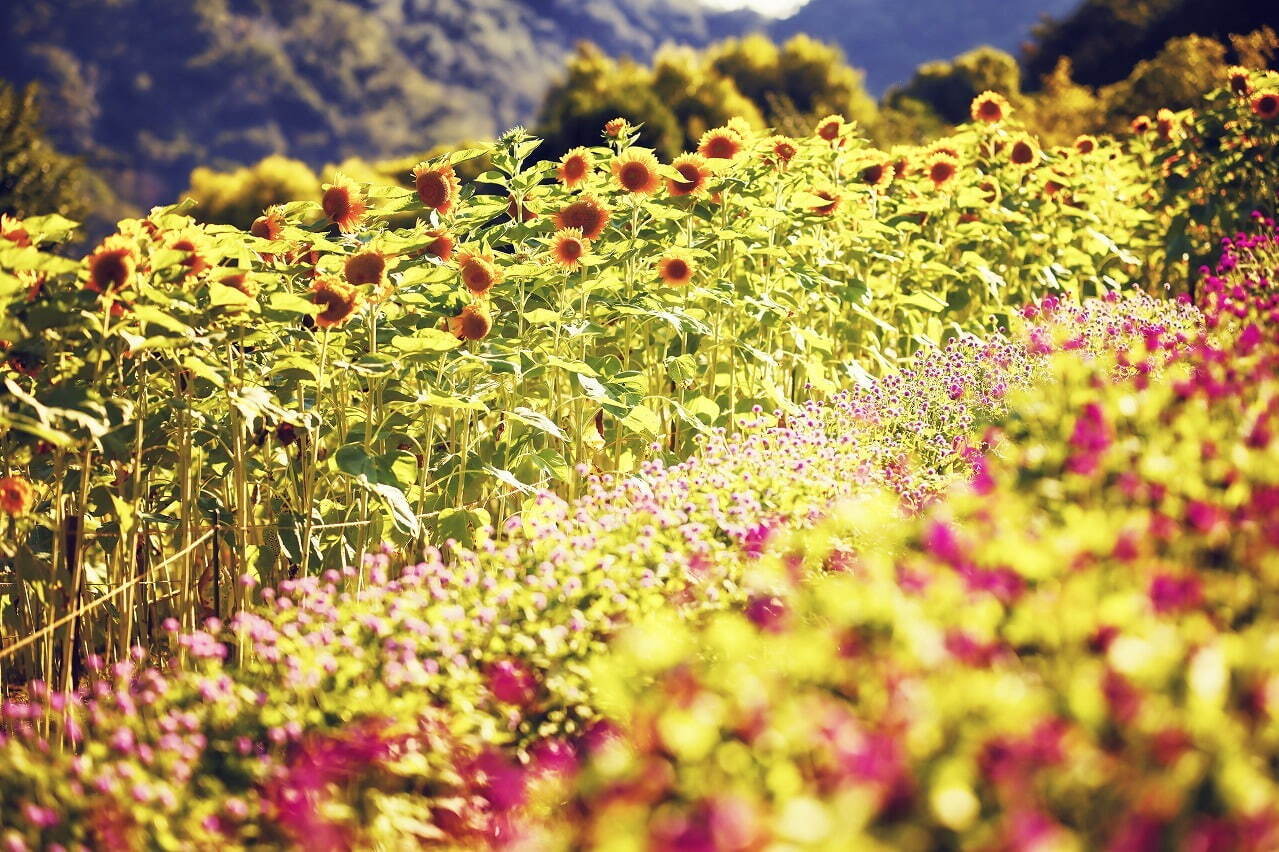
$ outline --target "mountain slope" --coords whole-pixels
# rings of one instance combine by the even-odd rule
[[[866,71],[866,86],[876,96],[892,85],[905,82],[921,63],[949,58],[984,44],[1015,52],[1030,35],[1031,27],[1043,14],[1061,16],[1078,4],[1075,0],[905,0],[811,0],[794,15],[773,25],[771,34],[782,39],[801,31],[838,44],[851,64]]]

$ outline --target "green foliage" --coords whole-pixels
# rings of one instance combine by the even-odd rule
[[[78,159],[59,153],[46,138],[40,123],[36,85],[28,85],[22,92],[0,79],[0,212],[19,217],[51,213],[82,218],[88,212],[95,198],[91,196],[90,175]]]

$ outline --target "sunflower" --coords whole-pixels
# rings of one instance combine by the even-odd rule
[[[445,262],[452,259],[455,243],[453,237],[446,231],[441,229],[426,232],[426,237],[431,240],[422,250],[422,254],[429,254]]]
[[[243,271],[234,271],[221,276],[220,283],[224,286],[238,290],[250,299],[256,299],[259,289],[258,284],[248,277],[247,273]]]
[[[0,511],[13,516],[23,515],[29,512],[34,502],[34,490],[30,482],[24,478],[9,476],[0,479]]]
[[[590,241],[584,238],[581,230],[576,228],[559,229],[553,236],[551,243],[551,254],[557,264],[567,269],[576,269],[580,266],[581,258],[589,251]]]
[[[672,162],[672,167],[682,175],[683,180],[667,179],[667,186],[669,194],[673,196],[685,196],[697,193],[705,187],[711,175],[709,165],[701,154],[691,153],[682,155]]]
[[[1279,93],[1271,91],[1265,91],[1257,94],[1250,102],[1252,112],[1261,119],[1269,121],[1279,118]]]
[[[863,167],[858,174],[864,184],[873,187],[885,187],[892,181],[894,169],[892,164],[888,162],[873,162]]]
[[[537,214],[532,210],[529,204],[530,199],[527,195],[522,201],[518,200],[514,194],[510,194],[508,198],[507,215],[512,221],[521,223],[528,222],[536,218]]]
[[[488,311],[483,305],[475,304],[470,304],[465,306],[459,314],[448,319],[448,326],[450,333],[462,340],[480,340],[488,335],[492,327],[492,322]]]
[[[1143,115],[1139,115],[1130,121],[1130,128],[1131,132],[1137,135],[1143,135],[1149,131],[1151,127],[1151,120],[1149,116]]]
[[[743,138],[737,131],[728,127],[720,127],[709,130],[700,137],[697,153],[708,159],[719,159],[730,160],[736,157],[743,150]]]
[[[359,294],[354,287],[332,276],[326,276],[317,279],[312,285],[312,302],[325,308],[315,318],[316,325],[321,328],[327,328],[337,326],[345,322],[359,306]]]
[[[31,245],[29,234],[23,226],[21,220],[5,214],[0,214],[0,238],[16,243],[19,247],[25,247]]]
[[[186,276],[197,275],[210,267],[209,263],[204,257],[202,252],[206,247],[206,241],[202,232],[193,228],[188,228],[180,232],[173,241],[169,243],[169,248],[184,253],[180,265],[187,267]]]
[[[278,213],[271,210],[254,220],[250,227],[250,233],[254,236],[262,239],[274,241],[280,237],[283,225]]]
[[[928,161],[926,167],[928,177],[939,190],[954,178],[958,169],[958,160],[954,157],[944,153],[934,153]]]
[[[1097,143],[1096,138],[1088,134],[1078,135],[1073,144],[1076,151],[1081,154],[1088,154],[1095,150]]]
[[[367,208],[361,190],[356,183],[338,172],[331,184],[323,185],[324,192],[321,205],[325,216],[343,232],[349,232],[355,229],[361,220]]]
[[[842,197],[831,189],[818,189],[813,192],[814,195],[824,200],[824,203],[812,206],[812,209],[815,214],[823,216],[830,216],[834,214],[842,202]]]
[[[691,259],[683,252],[676,250],[667,253],[657,262],[657,272],[663,282],[672,286],[684,286],[690,283],[695,271],[695,267]]]
[[[1009,156],[1012,163],[1021,166],[1032,166],[1037,162],[1039,155],[1038,149],[1029,137],[1021,136],[1012,145]]]
[[[610,219],[610,210],[598,199],[593,196],[585,195],[561,209],[555,216],[556,229],[578,228],[586,239],[594,240],[600,236]]]
[[[1238,95],[1245,96],[1249,95],[1251,90],[1250,79],[1250,75],[1248,69],[1240,66],[1231,66],[1227,71],[1228,84],[1232,92]]]
[[[126,289],[131,285],[136,267],[136,260],[132,246],[123,236],[117,234],[109,237],[88,257],[89,279],[85,288],[98,293],[117,292]]]
[[[843,132],[844,128],[844,118],[839,115],[829,115],[817,123],[815,130],[815,134],[820,138],[829,142],[834,142],[839,139]]]
[[[1156,115],[1155,121],[1158,132],[1159,138],[1164,141],[1168,141],[1172,140],[1175,134],[1177,122],[1175,113],[1171,110],[1166,108],[1161,108]]]
[[[620,154],[612,161],[611,168],[615,179],[619,187],[625,191],[636,194],[646,195],[654,193],[660,185],[658,173],[659,164],[653,153],[647,149],[630,148]]]
[[[556,171],[558,180],[567,188],[573,188],[586,179],[593,169],[594,163],[592,155],[586,148],[578,147],[567,152],[561,159]]]
[[[606,122],[604,126],[604,135],[609,138],[617,138],[623,135],[630,127],[629,123],[625,118],[617,117]]]
[[[996,203],[1001,197],[1000,189],[994,181],[985,180],[978,185],[983,194],[983,199],[986,203],[991,204]]]
[[[448,213],[456,203],[460,187],[456,174],[452,166],[447,164],[435,167],[424,162],[418,164],[413,170],[415,188],[423,205],[443,215]]]
[[[502,274],[495,264],[492,255],[476,253],[464,253],[457,256],[457,260],[459,272],[463,285],[472,293],[478,296],[483,296],[496,284],[502,280]]]
[[[785,168],[797,153],[797,149],[792,140],[784,136],[773,136],[767,142],[767,150],[764,160],[774,167],[780,169]]]
[[[998,123],[1011,113],[1011,108],[1008,102],[1002,95],[989,90],[983,92],[975,97],[970,106],[970,113],[973,121],[989,124]]]
[[[384,279],[386,268],[386,258],[380,252],[372,250],[366,250],[349,256],[344,263],[344,276],[347,282],[354,286],[380,284]]]

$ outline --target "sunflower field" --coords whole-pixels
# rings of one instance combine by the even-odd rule
[[[0,837],[2,849],[368,848],[685,850],[846,849],[1279,849],[1279,581],[1279,74],[1232,68],[1198,109],[1139,118],[1123,138],[1083,136],[1067,147],[1043,147],[999,94],[978,95],[968,124],[931,146],[877,150],[843,117],[823,118],[804,139],[765,134],[732,120],[666,164],[644,145],[644,128],[609,121],[598,145],[546,161],[526,131],[417,164],[410,188],[333,178],[321,200],[270,207],[247,230],[195,223],[184,204],[156,209],[81,252],[75,223],[57,216],[0,220]]]

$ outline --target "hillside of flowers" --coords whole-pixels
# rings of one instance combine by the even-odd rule
[[[1232,70],[1199,112],[1157,115],[1123,139],[1082,137],[1070,148],[1041,149],[997,95],[979,96],[969,125],[931,149],[874,150],[836,115],[803,140],[761,135],[731,122],[667,165],[642,146],[643,129],[612,121],[601,146],[538,163],[525,133],[417,166],[414,191],[335,180],[322,201],[268,209],[249,232],[195,224],[176,206],[130,221],[79,260],[63,248],[75,226],[56,217],[3,221],[0,255],[4,351],[0,497],[0,840],[9,848],[441,848],[739,850],[778,848],[1265,849],[1277,843],[1270,585],[1279,551],[1279,459],[1271,436],[1279,410],[1279,250],[1273,208],[1279,111],[1277,76]],[[489,169],[464,187],[453,167],[482,156]]]

